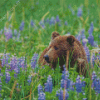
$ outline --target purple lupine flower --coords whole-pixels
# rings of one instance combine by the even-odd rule
[[[96,77],[98,76],[96,74],[93,70],[92,77],[92,81],[93,79],[92,86],[90,87],[94,88],[94,90],[98,93],[100,93],[100,79]]]
[[[19,28],[21,31],[24,29],[24,21],[22,21]]]
[[[44,20],[43,22],[42,19],[39,23],[42,28],[45,28]]]
[[[38,88],[38,93],[39,95],[42,91],[43,93],[43,89],[41,85],[39,83]]]
[[[89,34],[88,41],[89,44],[91,44],[91,46],[94,46],[94,38],[92,34]]]
[[[60,22],[59,16],[57,14],[56,18],[56,22]]]
[[[86,45],[88,41],[87,39],[84,39],[82,40],[83,46],[87,46]]]
[[[59,21],[58,26],[61,26],[61,23]]]
[[[89,35],[93,33],[94,25],[93,27],[93,23],[92,21],[90,27],[88,31]]]
[[[6,75],[5,73],[6,77],[5,82],[8,83],[9,82],[11,78],[9,73],[6,69],[5,71]]]
[[[33,76],[29,75],[27,81],[30,85],[32,78],[32,77]]]
[[[86,42],[88,41],[85,41],[85,43],[83,39],[84,47],[84,51],[85,50],[88,62],[90,62],[90,53],[88,47],[86,46]]]
[[[0,92],[2,88],[2,86],[1,77],[0,79]]]
[[[63,100],[63,91],[61,87],[60,90],[59,89],[56,93],[56,96],[60,99],[58,100]]]
[[[93,71],[92,76],[92,80],[93,80],[91,88],[92,86],[92,88],[96,87],[96,82],[97,76],[95,72],[96,71]]]
[[[7,41],[11,38],[12,38],[12,30],[10,28],[6,28],[5,26],[4,30],[4,34],[6,38],[6,42]]]
[[[94,70],[92,73],[92,80],[94,80],[97,76]]]
[[[70,83],[70,90],[74,91],[74,87],[72,87],[76,84],[72,81]]]
[[[67,100],[69,96],[69,95],[66,89],[65,92],[65,100]]]
[[[64,24],[67,26],[68,24],[68,22],[66,20]]]
[[[70,72],[66,71],[66,69],[65,65],[63,65],[64,71],[62,71],[62,74],[61,85],[62,88],[66,88],[66,89],[70,87],[70,84],[71,80],[67,78],[69,78],[69,73]]]
[[[18,59],[18,67],[21,68],[21,62],[23,61],[22,57]]]
[[[8,65],[9,55],[11,54],[8,53],[6,54],[4,54],[2,60],[1,58],[2,64],[2,66],[3,68],[6,64],[6,68]]]
[[[55,25],[55,18],[53,17],[52,16],[49,22],[50,25]]]
[[[17,77],[17,76],[20,72],[20,68],[18,67],[18,63],[17,65],[14,69],[15,75],[14,73],[14,77],[18,78]]]
[[[31,61],[31,67],[34,69],[36,66],[38,55],[39,54],[34,53],[32,58]]]
[[[49,23],[49,18],[48,19],[47,17],[46,22]]]
[[[92,62],[93,66],[94,66],[96,58],[95,54],[93,52],[92,57]]]
[[[93,47],[94,45],[94,38],[92,34],[93,32],[94,26],[93,28],[93,24],[92,22],[88,31],[89,34],[88,41]]]
[[[80,8],[78,8],[77,16],[80,17],[82,16],[82,9]]]
[[[34,24],[33,20],[31,20],[30,24],[33,28]]]
[[[14,29],[14,34],[16,38],[17,35],[17,31],[18,30]]]
[[[76,82],[75,87],[76,85],[76,90],[78,93],[82,92],[82,87],[85,87],[85,82],[83,82],[85,81],[81,82],[79,74],[76,79]]]
[[[14,70],[17,66],[17,59],[14,55],[11,59],[10,64],[10,70]]]
[[[25,57],[24,56],[21,60],[21,67],[24,71],[26,69],[27,65]]]
[[[86,39],[86,37],[84,33],[85,31],[83,28],[80,33],[81,33],[82,40],[85,39]]]
[[[1,77],[0,80],[0,91],[2,90],[2,86]],[[1,93],[0,92],[0,97],[1,97]]]
[[[61,87],[56,93],[56,96],[60,99],[58,100],[63,100],[64,96],[63,98],[63,91]],[[69,96],[68,92],[67,91],[66,89],[65,92],[65,100],[67,100]]]
[[[38,100],[45,100],[45,93],[42,92],[38,94]]]
[[[77,40],[81,42],[81,34],[79,33],[76,37]]]
[[[94,89],[97,93],[100,93],[100,79],[98,77],[96,80],[96,85]]]
[[[50,75],[49,74],[47,81],[47,83],[45,83],[45,92],[50,92],[51,94],[53,85],[52,83],[52,79]]]
[[[65,79],[69,77],[69,73],[70,72],[66,71],[66,69],[65,65],[63,65],[64,71],[62,71],[62,79]],[[66,77],[65,78],[65,76],[66,76]]]
[[[64,88],[68,89],[70,86],[70,84],[71,80],[67,78],[69,77],[65,76],[66,78],[61,80],[61,87]]]

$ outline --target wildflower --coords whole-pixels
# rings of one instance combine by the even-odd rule
[[[34,26],[34,24],[33,20],[31,20],[30,25],[33,26]]]
[[[74,87],[72,87],[76,84],[72,81],[70,83],[70,90],[74,91]]]
[[[49,18],[48,19],[47,17],[46,22],[49,23]]]
[[[23,70],[26,69],[27,65],[25,57],[24,56],[21,60],[21,67]]]
[[[81,34],[79,33],[76,37],[77,40],[81,42]]]
[[[92,34],[93,32],[94,26],[93,28],[93,24],[92,22],[88,31],[89,34],[88,41],[91,45],[92,46],[94,46],[94,38]]]
[[[45,28],[45,25],[43,21],[40,21],[39,23],[42,28]]]
[[[92,62],[93,66],[94,66],[96,58],[94,52],[92,55]]]
[[[38,55],[39,54],[34,53],[34,54],[31,60],[31,67],[34,69],[36,66]]]
[[[66,27],[68,24],[68,22],[66,20],[65,23]]]
[[[82,16],[82,9],[80,8],[78,8],[77,16],[80,17]]]
[[[17,31],[18,30],[14,29],[14,34],[16,38],[17,35]]]
[[[92,34],[90,34],[88,38],[88,43],[92,45],[90,46],[94,46],[94,38]]]
[[[43,89],[41,85],[39,83],[38,88],[38,93],[39,95],[42,91],[43,93]]]
[[[63,100],[63,91],[61,87],[60,90],[59,89],[56,93],[56,96],[60,99],[58,100]]]
[[[2,85],[1,79],[0,77],[0,92],[2,88],[2,86],[1,83]]]
[[[47,81],[47,83],[45,83],[45,90],[46,92],[50,92],[51,94],[53,85],[52,83],[52,79],[50,75],[49,74]]]
[[[38,100],[45,100],[45,93],[42,92],[38,94]]]
[[[49,22],[50,25],[55,25],[55,18],[53,17],[51,17],[51,20]]]
[[[28,80],[27,80],[30,85],[32,77],[30,74],[28,77]]]
[[[14,70],[17,66],[17,59],[14,55],[11,59],[10,64],[10,70]]]
[[[9,28],[4,28],[4,34],[6,38],[6,42],[7,41],[11,38],[12,38],[12,30]]]
[[[88,62],[90,62],[90,53],[88,47],[86,46],[87,40],[88,39],[83,39],[83,43],[84,49],[85,50]]]
[[[9,57],[10,54],[4,54],[2,60],[1,58],[2,62],[2,66],[3,68],[6,64],[7,67],[8,63]]]
[[[7,84],[9,82],[11,78],[9,72],[6,70],[5,74],[6,72],[6,79],[5,80]]]
[[[92,86],[92,88],[95,87],[96,87],[96,82],[97,76],[95,72],[96,71],[93,71],[92,76],[92,80],[93,80],[91,88]]]
[[[0,91],[2,90],[2,86],[1,77],[0,80]],[[0,92],[0,97],[1,97],[1,93]]]
[[[61,79],[61,86],[62,88],[66,88],[66,89],[70,87],[70,84],[71,80],[67,78],[65,79]],[[66,77],[66,76],[65,75],[65,77]]]
[[[96,77],[98,76],[96,74],[93,70],[92,76],[92,80],[93,80],[92,84],[92,88],[94,88],[94,90],[98,93],[100,93],[100,79]]]
[[[79,75],[78,75],[76,79],[76,90],[78,93],[82,92],[82,87],[85,87],[85,82],[81,82]]]
[[[24,29],[24,21],[22,21],[19,28],[21,31]]]
[[[57,14],[56,18],[56,22],[60,22],[59,16]]]
[[[88,31],[89,35],[93,33],[94,25],[93,27],[93,23],[92,21],[90,27]]]
[[[66,100],[67,100],[69,96],[69,95],[66,89],[65,92],[65,98],[63,95],[64,92],[61,87],[56,93],[56,96],[60,99],[58,100],[63,100],[64,97],[65,99]]]

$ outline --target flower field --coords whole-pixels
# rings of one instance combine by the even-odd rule
[[[100,100],[100,0],[73,0],[73,3],[69,0],[13,0],[5,1],[1,1],[0,8],[1,13],[0,14],[0,100]],[[63,35],[70,34],[75,36],[78,41],[80,41],[83,46],[86,53],[87,58],[89,66],[89,71],[85,77],[76,72],[76,64],[73,69],[69,67],[69,70],[67,70],[64,64],[64,71],[61,72],[59,65],[59,63],[55,70],[46,65],[42,66],[39,65],[38,62],[40,55],[43,51],[49,44],[51,40],[51,32],[56,31]]]

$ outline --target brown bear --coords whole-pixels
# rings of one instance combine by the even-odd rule
[[[86,55],[83,47],[79,41],[72,35],[67,35],[69,36],[65,35],[61,36],[58,32],[53,32],[52,35],[52,39],[48,47],[44,50],[40,56],[39,61],[38,60],[39,64],[44,65],[49,65],[50,67],[55,69],[56,65],[57,67],[58,62],[60,66],[63,71],[63,66],[65,63],[67,68],[68,68],[70,64],[70,67],[74,67],[75,63],[77,66],[77,72],[78,72],[83,75],[85,76],[86,74],[87,69],[88,71],[88,64]]]

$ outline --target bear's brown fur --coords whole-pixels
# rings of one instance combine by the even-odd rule
[[[58,32],[53,32],[52,35],[52,39],[49,45],[42,53],[39,59],[39,64],[43,65],[50,64],[48,65],[52,68],[55,68],[59,61],[59,64],[62,70],[63,70],[63,65],[65,64],[69,66],[70,64],[70,67],[74,67],[75,63],[77,64],[77,72],[78,72],[83,75],[85,76],[86,74],[87,69],[88,71],[88,64],[86,55],[82,45],[81,44],[73,35],[66,36],[66,35],[61,36]]]

